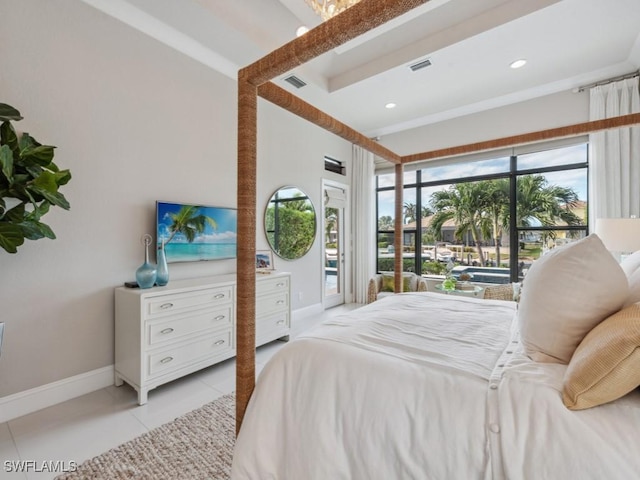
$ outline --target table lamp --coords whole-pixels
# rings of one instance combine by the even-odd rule
[[[629,218],[600,218],[596,219],[595,232],[602,241],[607,249],[614,253],[620,254],[622,258],[640,249],[640,218],[634,217]]]

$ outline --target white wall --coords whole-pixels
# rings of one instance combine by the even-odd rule
[[[279,188],[286,185],[295,185],[309,196],[315,208],[318,218],[315,241],[307,255],[297,261],[288,261],[274,256],[275,268],[292,272],[292,307],[296,309],[322,302],[322,275],[318,271],[317,264],[324,262],[323,239],[320,217],[323,213],[322,178],[336,179],[348,184],[347,178],[324,171],[324,155],[346,162],[351,158],[351,144],[320,128],[260,98],[258,105],[258,184],[257,191],[258,207],[257,218],[258,224],[257,249],[269,249],[263,226],[264,222],[264,210],[273,193]]]
[[[134,278],[134,271],[143,261],[142,233],[154,233],[155,200],[179,201],[236,207],[236,82],[207,68],[79,1],[0,0],[0,101],[17,107],[26,119],[16,124],[41,142],[56,145],[56,163],[71,170],[74,179],[61,190],[72,204],[70,212],[55,208],[43,220],[55,230],[57,240],[27,241],[14,256],[0,251],[0,320],[6,323],[0,367],[0,398],[113,364],[114,287]],[[319,207],[323,154],[334,154],[344,159],[351,149],[347,143],[262,101],[260,113],[258,209],[260,213],[273,190],[286,183],[304,188]],[[320,302],[321,257],[317,240],[310,254],[297,262],[276,261],[276,266],[293,272],[294,309]],[[235,271],[235,260],[170,265],[171,279],[205,276]],[[259,212],[257,247],[267,248]]]

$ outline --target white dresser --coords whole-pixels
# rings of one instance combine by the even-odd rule
[[[235,356],[236,324],[235,308],[236,302],[236,275],[221,275],[196,279],[171,281],[167,286],[148,289],[132,289],[118,286],[115,291],[115,385],[119,386],[126,382],[137,390],[139,405],[146,403],[149,390],[185,375]],[[289,339],[291,313],[290,290],[290,273],[276,272],[266,275],[258,274],[256,280],[256,346],[278,339]]]

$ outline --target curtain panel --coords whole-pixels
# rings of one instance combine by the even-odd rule
[[[640,126],[635,126],[590,134],[590,182],[589,221],[593,231],[596,218],[624,218],[632,216],[640,216]],[[595,87],[590,90],[590,120],[598,120],[627,114],[640,112],[640,99],[639,78],[636,76],[632,78]]]
[[[353,266],[352,271],[353,299],[355,303],[366,303],[368,281],[373,275],[375,267],[375,221],[374,200],[375,196],[374,173],[374,161],[373,154],[358,146],[353,144],[350,166],[352,204],[351,227],[353,246]]]

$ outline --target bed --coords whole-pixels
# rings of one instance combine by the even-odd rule
[[[450,296],[428,292],[412,292],[390,296],[320,324],[282,348],[260,374],[237,439],[232,472],[232,479],[567,479],[631,479],[640,476],[640,395],[637,357],[633,368],[630,392],[596,407],[571,410],[565,405],[567,374],[576,369],[573,358],[569,365],[532,360],[531,345],[521,339],[522,321],[516,302]],[[589,258],[581,275],[587,283],[595,283],[590,271],[612,287],[599,285],[600,294],[584,286],[585,294],[593,299],[577,298],[591,312],[609,300],[610,319],[619,318],[628,293],[612,298],[612,292],[627,286],[627,279],[594,234],[560,255],[552,255],[532,271],[537,286],[540,273],[563,275],[556,270],[578,258]],[[632,314],[636,336],[628,352],[636,356],[640,315],[640,305],[632,302],[623,310]],[[537,287],[525,284],[520,308],[530,309],[531,294],[539,294]],[[551,293],[548,302],[537,302],[538,308],[554,307]],[[542,283],[541,288],[563,290],[555,285]],[[593,327],[579,348],[597,331]],[[596,246],[602,262],[593,256]],[[570,305],[572,314],[581,307]],[[528,340],[536,338],[529,331]]]

